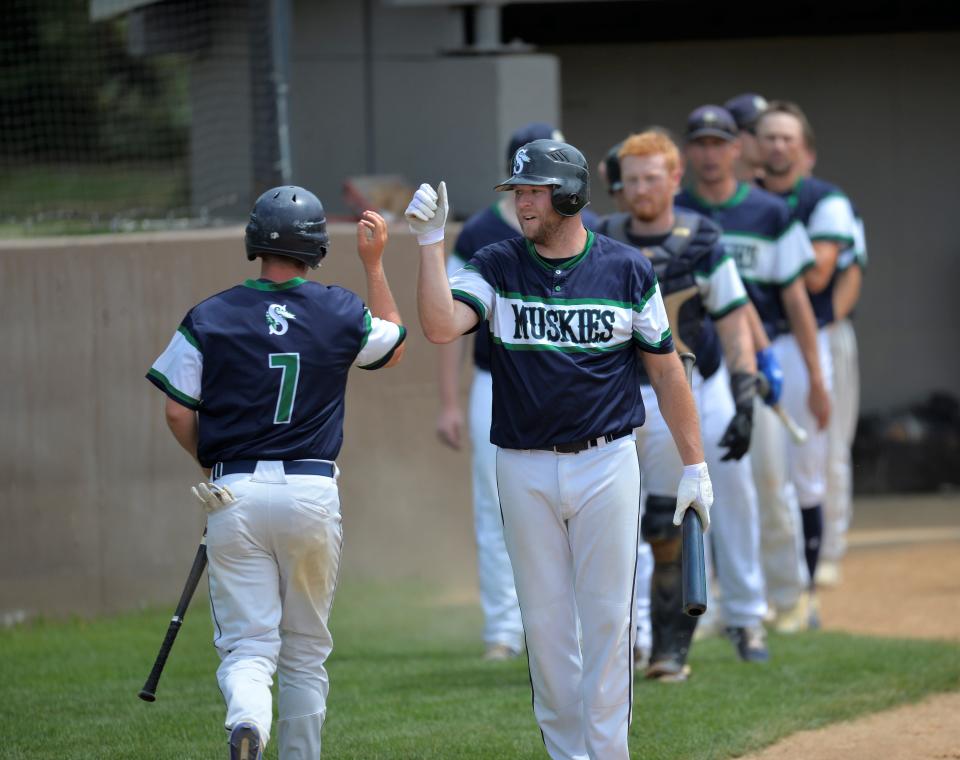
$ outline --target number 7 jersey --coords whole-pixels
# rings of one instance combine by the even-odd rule
[[[148,372],[147,379],[180,404],[199,413],[199,461],[203,467],[236,459],[293,460],[298,459],[335,460],[341,447],[347,374],[352,365],[371,370],[385,366],[405,337],[405,327],[372,316],[359,297],[348,290],[296,278],[282,283],[253,279],[206,299],[188,312],[167,347]]]

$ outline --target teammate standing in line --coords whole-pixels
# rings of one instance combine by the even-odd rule
[[[623,195],[623,185],[618,154],[622,145],[622,141],[611,147],[603,159],[598,165],[598,174],[606,187],[617,212],[625,212],[629,210]]]
[[[862,232],[849,199],[838,187],[813,176],[806,176],[810,158],[816,148],[813,130],[803,111],[796,104],[786,101],[772,101],[758,121],[757,134],[765,166],[764,187],[786,199],[795,219],[805,226],[815,251],[816,263],[803,275],[819,328],[819,350],[829,388],[832,366],[828,331],[834,322],[834,292],[839,261],[853,261]],[[805,445],[804,470],[809,489],[799,493],[803,519],[805,555],[811,579],[815,578],[823,534],[823,504],[826,493],[828,462],[828,435],[822,429]],[[795,397],[785,395],[784,403],[789,408],[797,403]],[[785,372],[789,369],[783,361]]]
[[[730,114],[718,106],[707,105],[694,110],[688,120],[688,134],[685,152],[694,185],[679,195],[676,204],[705,214],[723,228],[722,245],[736,262],[762,325],[754,334],[758,365],[777,387],[779,366],[790,367],[784,386],[795,401],[790,411],[812,432],[825,426],[829,413],[829,398],[817,345],[817,329],[802,274],[813,266],[813,250],[801,224],[792,219],[788,206],[779,197],[737,180],[734,169],[739,150],[737,128]],[[780,420],[767,407],[757,407],[751,455],[760,506],[761,552],[768,597],[777,611],[777,629],[786,633],[804,628],[808,615],[807,574],[803,560],[801,527],[795,494],[809,495],[811,476],[800,466],[805,449],[789,442]],[[712,124],[709,134],[697,126]],[[777,390],[767,400],[776,401]]]
[[[867,253],[863,221],[853,206],[858,235],[855,246],[844,251],[838,258],[836,279],[833,290],[834,323],[828,328],[833,375],[832,413],[828,431],[828,457],[827,486],[824,504],[824,536],[815,581],[818,586],[835,586],[841,579],[840,563],[846,551],[846,536],[852,516],[853,500],[851,453],[858,419],[860,387],[857,340],[851,317],[859,299],[867,258]],[[812,175],[816,160],[816,149],[804,145],[804,176]]]
[[[654,558],[649,544],[641,538],[638,545],[636,577],[636,634],[634,647],[634,663],[637,668],[647,668],[652,648],[651,602],[650,589],[654,564]],[[598,172],[604,183],[618,213],[628,212],[629,208],[624,197],[620,163],[618,153],[624,142],[620,141],[611,147],[598,166]],[[596,230],[601,230],[599,225]]]
[[[444,264],[443,229],[447,213],[446,187],[420,186],[406,213],[422,247],[417,294],[421,325],[430,342],[447,343],[488,320],[492,331],[493,419],[490,438],[497,447],[497,477],[506,543],[512,564],[528,649],[534,710],[548,752],[552,758],[627,760],[632,697],[633,594],[639,527],[640,477],[633,431],[645,421],[640,385],[641,358],[684,464],[673,520],[678,526],[686,509],[694,507],[708,527],[712,491],[702,448],[694,403],[676,352],[652,267],[637,250],[583,228],[580,213],[589,201],[589,174],[584,156],[570,144],[539,139],[516,151],[512,176],[496,188],[513,193],[523,236],[483,248],[448,282]]]
[[[740,153],[735,166],[736,178],[740,181],[752,183],[763,176],[763,164],[756,137],[756,121],[767,106],[767,100],[761,95],[754,93],[743,93],[727,101],[723,106],[734,118],[739,132],[740,146]]]
[[[757,500],[748,457],[756,384],[756,365],[746,308],[750,302],[733,260],[722,250],[719,227],[695,212],[673,210],[673,201],[682,177],[678,147],[662,133],[649,131],[628,137],[619,153],[624,196],[631,212],[605,217],[600,232],[640,249],[654,266],[677,345],[685,344],[697,357],[693,384],[703,432],[706,457],[715,485],[716,507],[713,511],[712,548],[723,590],[721,605],[729,633],[743,661],[760,662],[769,659],[762,622],[766,609],[759,551]],[[652,547],[655,564],[650,588],[653,647],[645,677],[670,681],[684,680],[689,672],[686,658],[697,619],[682,613],[680,553],[680,531],[671,522],[675,501],[673,490],[681,467],[651,386],[644,380],[643,397],[648,419],[637,435],[645,498],[642,522],[642,535]]]
[[[469,405],[469,431],[472,450],[472,486],[480,597],[484,618],[485,659],[494,661],[513,658],[521,653],[523,642],[523,629],[509,557],[505,547],[496,483],[496,448],[490,441],[492,386],[490,371],[490,331],[483,321],[475,334],[473,348],[473,375]],[[512,199],[502,195],[498,202],[476,213],[465,222],[447,262],[448,274],[452,276],[480,249],[490,244],[522,235]],[[441,409],[437,424],[437,434],[445,444],[456,450],[461,449],[464,421],[460,405],[460,373],[469,339],[465,337],[452,343],[439,346],[439,390]],[[512,134],[507,154],[507,167],[511,166],[514,153],[526,143],[536,139],[563,139],[557,130],[547,123],[533,122]]]
[[[324,664],[333,646],[328,624],[340,563],[342,532],[335,460],[341,447],[346,379],[351,365],[371,370],[396,364],[402,356],[405,333],[381,263],[388,232],[383,218],[368,210],[357,226],[358,252],[366,273],[369,308],[351,291],[305,280],[308,267],[318,267],[328,249],[324,209],[315,195],[299,187],[277,187],[263,194],[255,204],[246,232],[247,259],[261,258],[261,276],[206,299],[189,311],[168,346],[149,371],[147,378],[167,395],[166,420],[175,438],[212,480],[194,489],[208,511],[206,540],[214,643],[222,661],[216,674],[225,702],[231,760],[258,760],[270,736],[272,716],[271,683],[276,670],[279,683],[279,758],[319,758],[329,684]]]

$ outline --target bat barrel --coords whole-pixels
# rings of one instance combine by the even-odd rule
[[[692,507],[685,512],[682,527],[682,600],[684,613],[694,618],[704,614],[707,607],[706,580],[702,529],[699,516]]]

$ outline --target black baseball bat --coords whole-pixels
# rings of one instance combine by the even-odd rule
[[[707,603],[703,537],[702,525],[699,516],[692,507],[685,512],[682,524],[681,555],[683,613],[693,617],[697,617],[706,613]],[[694,354],[685,352],[680,354],[687,380],[692,388],[692,371],[697,359]]]
[[[151,671],[143,687],[138,695],[143,701],[152,702],[156,700],[156,690],[166,662],[176,638],[193,595],[207,563],[206,544],[205,545],[206,530],[202,538],[174,614],[169,625]]]

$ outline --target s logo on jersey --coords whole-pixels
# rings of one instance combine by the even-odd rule
[[[266,322],[268,326],[269,335],[283,335],[288,331],[289,327],[288,320],[296,320],[295,315],[288,311],[285,305],[275,304],[271,304],[266,311]]]
[[[513,174],[518,175],[522,173],[525,163],[530,163],[531,159],[528,156],[525,148],[520,148],[515,155],[513,166]]]

